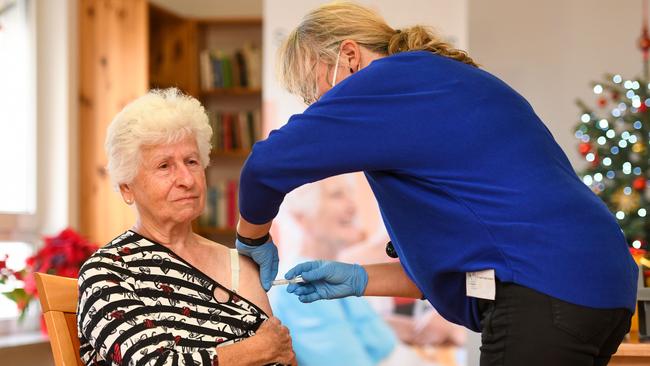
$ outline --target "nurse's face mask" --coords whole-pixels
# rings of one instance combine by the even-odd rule
[[[332,89],[336,84],[336,81],[339,64],[340,56],[342,47],[339,47],[339,51],[338,51],[336,60],[334,68],[334,71],[331,84],[330,84]]]
[[[317,78],[315,88],[314,97],[304,97],[303,99],[305,104],[310,105],[316,102],[323,95],[337,84],[336,83],[338,73],[341,50],[340,46],[337,56],[334,67],[334,69],[331,81],[327,80],[325,82],[327,85],[328,89],[321,92],[320,82],[320,78]],[[325,73],[325,79],[329,74],[329,67],[327,67],[327,71]],[[320,70],[316,71],[320,73]]]

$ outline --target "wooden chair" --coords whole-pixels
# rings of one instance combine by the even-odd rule
[[[84,366],[79,356],[80,343],[77,334],[76,312],[78,295],[77,283],[77,279],[62,277],[40,273],[36,273],[35,277],[40,301],[44,315],[49,335],[54,360],[56,366]]]

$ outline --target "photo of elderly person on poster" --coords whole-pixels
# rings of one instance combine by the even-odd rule
[[[88,365],[121,365],[144,364],[169,365],[235,365],[296,364],[288,330],[272,314],[268,299],[260,284],[257,266],[249,259],[238,255],[236,251],[195,234],[192,229],[192,222],[204,210],[206,191],[205,168],[209,163],[211,130],[205,110],[197,100],[174,89],[152,91],[128,104],[109,125],[105,144],[110,178],[126,204],[136,209],[136,221],[131,229],[123,233],[95,253],[80,269],[79,284],[78,323],[81,359]]]
[[[425,309],[417,304],[410,307],[420,309],[416,314],[394,314],[395,307],[393,298],[362,298],[352,297],[325,302],[303,304],[296,297],[286,292],[283,287],[275,287],[270,293],[269,297],[276,316],[290,329],[297,358],[301,365],[328,365],[352,362],[356,365],[458,365],[456,354],[464,352],[456,346],[463,346],[465,330],[448,322],[431,309]],[[341,175],[303,186],[289,194],[283,204],[278,222],[278,237],[282,238],[279,250],[289,265],[316,258],[337,259],[345,258],[371,263],[388,259],[383,249],[385,231],[379,230],[373,234],[368,234],[362,219],[366,216],[372,216],[376,207],[365,207],[359,201],[365,192],[358,188],[355,175]],[[434,348],[440,345],[447,346],[443,352]],[[376,244],[383,240],[382,246]]]

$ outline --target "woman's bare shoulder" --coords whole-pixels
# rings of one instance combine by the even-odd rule
[[[239,257],[241,271],[240,282],[240,288],[239,292],[245,297],[254,303],[263,310],[265,311],[268,316],[272,316],[272,312],[268,297],[261,285],[259,274],[259,266],[250,258],[240,254]]]

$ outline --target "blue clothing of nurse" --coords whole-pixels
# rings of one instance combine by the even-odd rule
[[[394,296],[426,298],[445,319],[482,333],[481,365],[605,365],[628,331],[635,304],[637,269],[628,251],[625,237],[604,204],[578,179],[561,148],[525,99],[501,80],[481,69],[465,52],[452,48],[423,26],[393,29],[374,11],[354,3],[336,1],[311,11],[288,37],[280,51],[280,71],[284,85],[311,105],[301,114],[292,116],[288,123],[255,145],[241,173],[237,249],[259,264],[262,286],[268,290],[277,273],[278,254],[268,232],[284,196],[298,186],[340,174],[362,170],[368,179],[400,262],[364,266],[326,261],[300,263],[284,275],[288,279],[300,274],[307,282],[286,287],[303,302],[354,296]]]

